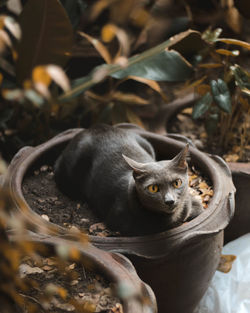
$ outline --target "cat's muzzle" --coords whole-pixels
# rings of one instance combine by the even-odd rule
[[[166,205],[164,209],[165,213],[170,213],[168,214],[174,213],[177,207],[178,206],[176,206],[174,201],[170,201],[172,202],[165,202]]]

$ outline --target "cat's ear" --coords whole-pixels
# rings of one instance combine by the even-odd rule
[[[187,158],[189,148],[189,144],[187,143],[185,147],[182,149],[180,153],[175,156],[172,160],[172,161],[175,165],[178,168],[182,170],[186,170],[187,168],[188,167],[186,158]]]
[[[138,178],[140,176],[144,175],[146,172],[145,165],[144,163],[140,163],[122,154],[123,157],[126,162],[130,167],[133,171],[133,174],[134,178]]]

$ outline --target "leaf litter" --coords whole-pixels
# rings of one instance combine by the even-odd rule
[[[119,232],[110,230],[88,207],[87,204],[79,201],[73,200],[60,192],[56,185],[52,166],[48,165],[43,165],[34,169],[33,172],[26,176],[23,182],[23,192],[25,199],[31,208],[44,219],[61,226],[73,229],[76,228],[90,235],[104,237],[113,237],[122,236]],[[189,187],[190,191],[193,195],[201,200],[204,208],[207,208],[210,200],[213,195],[213,190],[211,182],[198,170],[193,166],[189,168]]]
[[[27,257],[23,260],[19,267],[19,273],[22,278],[28,280],[32,288],[20,291],[22,296],[29,301],[39,305],[41,312],[53,312],[57,313],[70,312],[86,312],[111,313],[115,312],[119,313],[123,313],[121,304],[119,299],[114,295],[112,283],[110,283],[102,276],[94,272],[87,269],[81,265],[67,261],[65,262],[55,257],[41,257],[36,255],[35,258]],[[26,311],[24,306],[24,313]]]

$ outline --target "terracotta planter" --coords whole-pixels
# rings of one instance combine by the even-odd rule
[[[150,236],[136,237],[90,237],[93,244],[98,247],[108,251],[119,252],[129,257],[132,261],[141,279],[150,285],[155,293],[160,313],[192,313],[206,290],[219,262],[223,240],[223,231],[228,224],[234,212],[234,188],[231,177],[231,173],[226,164],[222,159],[216,156],[209,156],[192,147],[190,151],[192,163],[210,178],[213,185],[214,195],[205,212],[193,220],[174,229]],[[22,182],[24,177],[33,166],[47,162],[53,163],[56,157],[74,135],[82,129],[72,129],[60,134],[47,142],[35,148],[27,147],[22,149],[11,162],[5,182],[15,194],[13,196],[15,202],[17,196],[24,200],[22,192]],[[135,131],[150,141],[154,147],[159,159],[170,159],[184,146],[181,142],[165,136],[159,135],[134,127]],[[127,124],[123,124],[118,127],[133,127]],[[29,213],[33,216],[37,217],[35,213]]]
[[[136,273],[135,269],[131,262],[125,256],[115,253],[110,253],[97,248],[88,243],[82,245],[66,240],[60,238],[38,235],[35,234],[21,239],[34,244],[38,247],[34,249],[44,257],[52,257],[57,255],[57,246],[62,245],[69,248],[75,247],[80,253],[80,257],[72,258],[71,262],[75,262],[84,267],[88,264],[91,266],[91,270],[105,278],[108,282],[112,283],[118,288],[129,288],[134,292],[130,295],[119,298],[123,307],[124,313],[157,313],[157,309],[156,300],[154,294],[149,286],[142,282]],[[18,237],[12,236],[12,240],[18,240]]]

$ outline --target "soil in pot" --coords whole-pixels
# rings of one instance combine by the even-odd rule
[[[110,313],[114,312],[123,313],[122,305],[119,299],[113,295],[112,284],[98,274],[87,269],[82,265],[67,261],[53,257],[47,258],[36,255],[34,259],[30,257],[25,258],[19,267],[19,271],[21,278],[28,279],[32,287],[22,292],[22,295],[27,302],[33,304],[40,309],[39,312],[53,312],[57,313],[70,312],[79,312],[83,311],[88,312]]]
[[[87,204],[79,201],[72,200],[60,192],[55,183],[53,170],[52,166],[47,164],[33,169],[25,178],[22,186],[25,199],[31,208],[42,217],[51,222],[64,227],[76,227],[94,236],[111,237],[121,236],[120,232],[116,232],[109,230],[103,222],[88,208]],[[200,198],[205,208],[206,208],[213,194],[212,186],[208,179],[201,175],[202,174],[193,167],[189,170],[190,184],[190,191],[195,195]]]

